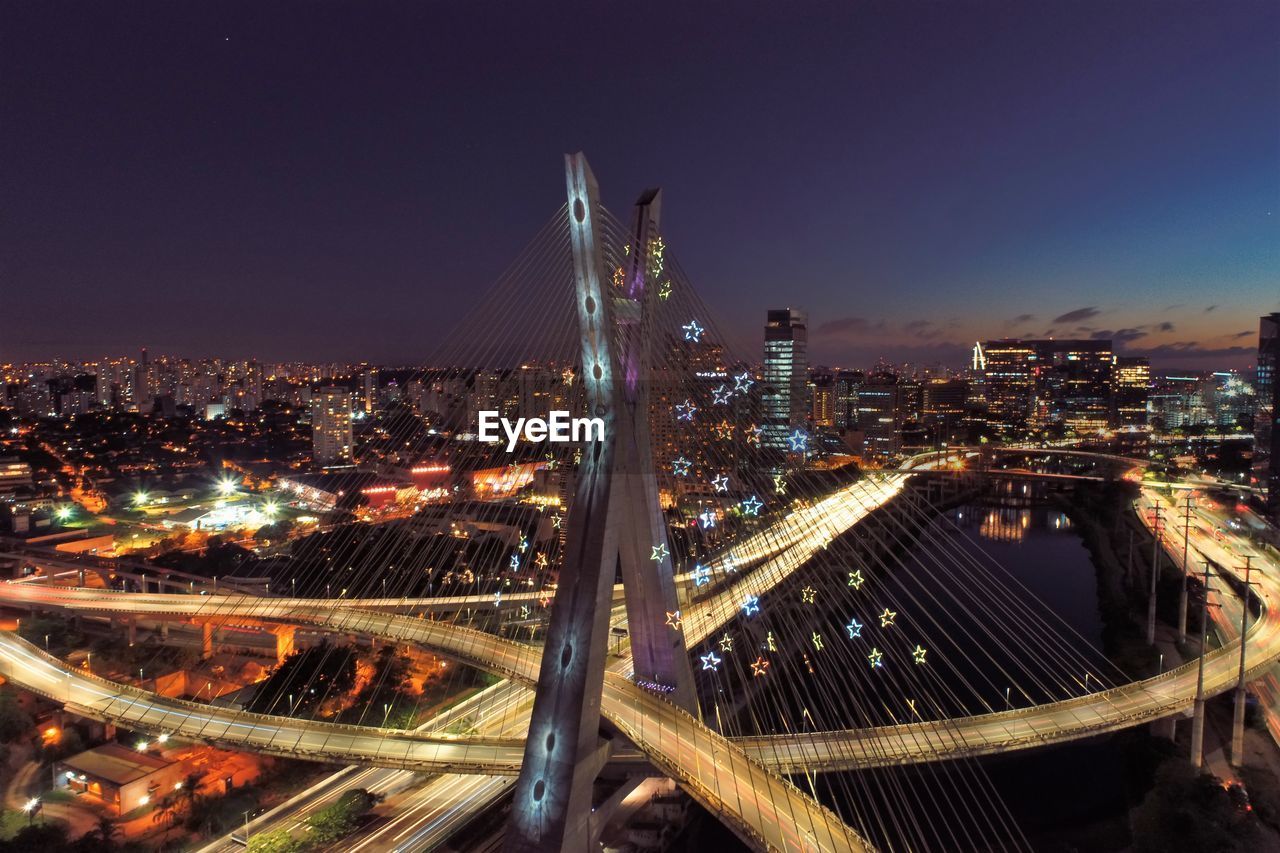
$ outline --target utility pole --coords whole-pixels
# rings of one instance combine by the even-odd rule
[[[1230,762],[1233,766],[1239,767],[1243,765],[1244,735],[1244,722],[1246,698],[1246,652],[1249,609],[1251,565],[1253,556],[1245,556],[1245,573],[1242,616],[1241,623],[1241,643],[1238,682],[1235,695],[1235,701]]]
[[[1205,717],[1204,676],[1205,658],[1207,642],[1207,627],[1210,589],[1209,582],[1210,561],[1206,560],[1204,564],[1203,600],[1201,616],[1200,643],[1197,682],[1190,747],[1193,767],[1198,771],[1203,768],[1203,740]]]
[[[1190,569],[1188,561],[1189,541],[1189,532],[1193,502],[1193,498],[1188,494],[1183,516],[1184,524],[1184,538],[1182,558],[1182,575],[1179,607],[1178,640],[1179,644],[1184,644],[1186,640],[1188,600],[1188,581]]]
[[[1151,580],[1149,596],[1148,609],[1147,641],[1149,645],[1154,645],[1155,641],[1156,614],[1157,604],[1157,584],[1159,572],[1160,532],[1163,508],[1157,504],[1154,508],[1152,564],[1151,568]]]

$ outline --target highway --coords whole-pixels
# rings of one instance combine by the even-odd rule
[[[761,844],[787,849],[841,849],[856,842],[840,835],[830,815],[770,771],[841,769],[938,760],[1085,737],[1187,710],[1195,693],[1195,666],[1191,664],[1147,680],[1044,706],[959,719],[871,729],[759,738],[730,743],[658,697],[639,689],[615,667],[606,677],[603,711],[664,771],[675,777],[706,805],[732,815],[739,830]],[[268,600],[218,596],[217,614],[300,621],[336,630],[368,632],[399,641],[419,642],[528,684],[536,677],[539,650],[469,629],[391,614],[331,610],[306,600],[276,599]],[[0,596],[9,597],[11,589],[41,598],[27,601],[75,609],[198,614],[200,599],[183,595],[105,597],[100,592],[3,584]],[[1280,654],[1280,630],[1273,615],[1280,573],[1276,566],[1259,560],[1257,579],[1266,610],[1250,631],[1249,673],[1265,670]],[[503,751],[513,747],[500,739],[466,738],[461,743],[429,744],[431,767],[454,756],[438,751],[448,747],[469,746],[466,762],[489,773],[513,772]],[[401,751],[381,746],[371,758],[357,736],[334,737],[332,733],[303,732],[297,743],[321,744],[326,756],[376,763]],[[1239,644],[1230,644],[1206,656],[1206,692],[1211,695],[1234,686]],[[692,607],[689,618],[691,646],[694,634],[706,635],[724,611],[725,598],[737,609],[742,589],[736,585]],[[786,552],[771,560],[778,572],[793,571],[808,558]],[[1213,536],[1205,536],[1195,547],[1216,560],[1228,559]],[[311,730],[319,725],[272,718],[276,738],[295,726]],[[821,547],[830,534],[809,530],[810,548]],[[743,583],[764,574],[763,585],[777,583],[765,572],[756,572]],[[86,593],[98,597],[94,601],[72,600]],[[56,603],[45,596],[72,596]],[[240,745],[254,741],[240,734]]]

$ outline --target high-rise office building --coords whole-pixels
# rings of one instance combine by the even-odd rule
[[[835,426],[835,387],[833,375],[829,372],[823,372],[814,374],[809,385],[810,399],[810,419],[814,427],[821,428],[830,428]]]
[[[1148,359],[1144,357],[1113,356],[1112,383],[1112,426],[1119,428],[1146,427],[1148,423],[1148,406],[1150,382],[1150,369]]]
[[[353,441],[351,393],[344,387],[324,386],[316,390],[312,396],[311,407],[313,434],[313,457],[315,462],[322,465],[351,461]]]
[[[789,450],[788,436],[805,422],[807,411],[807,387],[808,377],[806,316],[798,310],[788,308],[768,311],[765,332],[764,374],[762,396],[763,422],[762,445],[781,450]]]
[[[901,446],[900,429],[903,422],[902,390],[897,376],[890,373],[876,373],[866,378],[859,389],[857,407],[857,428],[864,433],[864,452],[874,456],[889,456],[897,453]]]
[[[1276,374],[1280,366],[1280,311],[1261,317],[1258,351],[1255,412],[1254,410],[1255,440],[1253,463],[1253,484],[1261,490],[1261,497],[1267,515],[1273,523],[1280,524],[1280,430],[1275,430],[1275,418],[1280,409],[1280,377]]]
[[[1010,429],[1025,425],[1031,419],[1035,388],[1035,376],[1036,348],[1033,342],[1017,340],[999,340],[976,345],[974,349],[974,369],[982,378],[982,389],[987,405],[989,423],[997,428]]]

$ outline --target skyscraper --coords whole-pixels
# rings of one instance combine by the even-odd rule
[[[789,449],[788,436],[805,422],[807,406],[807,385],[808,377],[806,316],[795,308],[768,310],[765,331],[764,377],[762,394],[763,422],[762,444],[766,447],[782,450]]]
[[[1144,427],[1148,424],[1148,407],[1150,376],[1150,369],[1148,359],[1144,357],[1113,356],[1114,364],[1112,374],[1112,425],[1117,428]]]
[[[1274,429],[1276,414],[1280,409],[1280,382],[1276,372],[1280,365],[1280,311],[1261,317],[1258,353],[1256,390],[1255,425],[1255,442],[1253,464],[1253,484],[1262,490],[1262,499],[1268,518],[1274,523],[1280,524],[1280,431]]]
[[[983,394],[988,404],[988,422],[999,428],[1008,429],[1024,426],[1031,417],[1035,386],[1036,347],[1033,342],[1017,340],[999,340],[975,346],[974,368],[981,371]]]
[[[325,386],[317,389],[313,395],[311,406],[313,433],[313,458],[316,463],[326,465],[338,462],[349,462],[352,458],[353,433],[352,426],[352,406],[351,393],[344,387]]]

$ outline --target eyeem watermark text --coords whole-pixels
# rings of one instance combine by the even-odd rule
[[[500,443],[499,426],[507,441],[506,452],[512,452],[521,438],[528,442],[576,443],[604,440],[605,424],[602,418],[571,417],[571,412],[560,410],[551,410],[546,418],[517,418],[514,423],[493,410],[483,410],[478,413],[478,438],[481,442]]]

